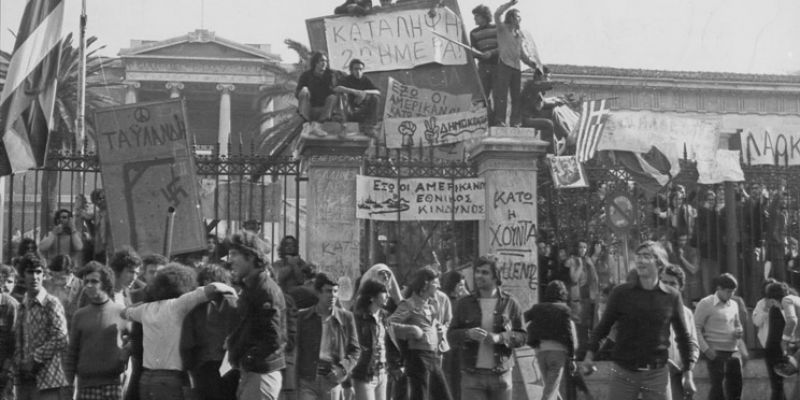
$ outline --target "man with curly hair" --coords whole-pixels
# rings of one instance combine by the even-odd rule
[[[126,246],[112,254],[108,264],[113,271],[115,276],[114,291],[112,299],[115,303],[128,307],[132,304],[130,293],[131,289],[135,289],[136,278],[140,274],[143,263],[142,259],[133,248]]]
[[[122,396],[122,375],[126,369],[129,351],[123,338],[127,336],[131,324],[120,317],[125,306],[112,302],[114,275],[112,270],[96,261],[90,261],[80,270],[79,275],[83,282],[84,291],[90,301],[89,305],[78,310],[72,318],[69,345],[64,365],[67,380],[72,383],[77,376],[78,399],[120,400]]]
[[[185,316],[198,305],[211,299],[218,293],[226,293],[235,294],[235,290],[228,285],[216,282],[197,289],[196,273],[192,268],[176,263],[170,263],[157,273],[149,292],[153,301],[126,308],[122,313],[123,317],[128,320],[141,323],[143,327],[143,363],[144,369],[139,384],[140,398],[144,400],[167,399],[183,399],[183,389],[188,382],[180,352],[181,329]]]
[[[277,399],[282,389],[282,371],[286,366],[285,354],[288,342],[287,331],[287,304],[282,291],[272,276],[268,268],[268,260],[269,246],[252,232],[240,231],[226,240],[229,257],[236,279],[240,281],[242,290],[238,303],[240,323],[229,337],[227,345],[231,365],[240,369],[240,378],[236,396],[238,400]]]
[[[62,355],[67,347],[67,323],[63,306],[59,300],[47,292],[43,285],[45,266],[43,260],[35,254],[25,254],[16,264],[19,274],[23,276],[27,290],[19,309],[16,336],[15,362],[17,374],[16,385],[17,400],[38,399],[59,399],[64,397],[68,383],[62,367]]]

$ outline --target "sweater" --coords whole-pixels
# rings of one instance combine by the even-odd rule
[[[123,356],[122,351],[123,344],[122,337],[129,333],[129,323],[121,317],[121,312],[126,308],[109,300],[102,304],[90,304],[78,310],[73,317],[67,356],[64,365],[68,381],[72,383],[76,374],[78,378],[78,388],[91,387],[116,384],[121,384],[120,376],[125,370],[127,363],[127,357]]]

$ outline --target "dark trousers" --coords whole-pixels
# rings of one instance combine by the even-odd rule
[[[779,352],[778,354],[765,354],[765,362],[768,374],[770,380],[771,392],[770,400],[786,400],[786,397],[784,389],[784,378],[774,372],[774,367],[781,362],[781,356]]]
[[[488,102],[493,89],[494,76],[496,72],[497,62],[478,62],[478,71],[479,79],[481,83],[485,96]],[[487,102],[487,108],[489,105]]]
[[[221,361],[209,361],[204,363],[196,369],[190,372],[195,385],[194,392],[198,400],[225,400],[229,398],[224,391],[224,386],[219,371]]]
[[[452,400],[451,394],[441,367],[441,358],[437,356],[435,352],[431,351],[415,350],[409,350],[406,360],[406,373],[408,377],[410,389],[410,400]]]
[[[494,125],[506,125],[507,106],[509,94],[511,99],[511,105],[510,126],[514,126],[520,124],[520,104],[521,82],[521,71],[510,67],[499,61],[494,79],[493,93],[494,105]]]
[[[368,124],[375,124],[378,118],[378,97],[373,95],[368,95],[360,104],[350,104],[347,121]]]
[[[709,360],[707,365],[709,373],[709,378],[711,382],[711,388],[709,394],[709,400],[740,400],[742,391],[742,365],[740,356],[738,352],[722,351],[717,351],[717,357],[713,360]]]

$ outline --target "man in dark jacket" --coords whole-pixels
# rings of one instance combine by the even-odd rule
[[[457,303],[447,338],[453,346],[461,351],[460,357],[462,374],[461,379],[461,396],[465,399],[510,400],[512,392],[512,375],[513,361],[511,357],[513,349],[523,346],[526,341],[526,333],[522,321],[522,313],[518,302],[507,293],[500,289],[501,281],[498,267],[495,262],[481,256],[474,267],[474,276],[476,292],[460,299]]]
[[[242,290],[237,307],[242,321],[228,339],[229,359],[232,365],[240,369],[240,379],[236,397],[241,400],[266,399],[276,399],[281,391],[282,381],[281,370],[285,368],[285,349],[287,342],[287,310],[285,297],[267,269],[267,254],[270,250],[265,242],[251,232],[242,231],[229,238],[229,259],[237,279],[241,281]]]

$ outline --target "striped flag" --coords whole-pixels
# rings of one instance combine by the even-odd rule
[[[598,100],[584,101],[581,106],[581,112],[580,117],[576,126],[577,133],[576,138],[577,142],[576,155],[579,162],[585,162],[591,159],[596,152],[599,141],[608,116],[611,113],[607,107],[607,99]]]
[[[21,21],[3,89],[0,95],[0,121],[2,129],[2,141],[0,141],[0,177],[43,165],[47,146],[48,133],[53,127],[53,110],[56,97],[57,76],[62,41],[64,36],[63,23],[65,0],[28,0]]]

